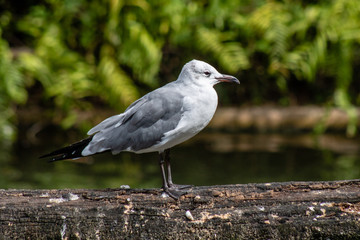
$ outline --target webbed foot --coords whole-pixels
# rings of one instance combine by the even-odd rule
[[[188,189],[193,187],[193,185],[184,185],[169,183],[169,187],[173,189],[179,190]]]
[[[177,200],[183,195],[187,194],[187,191],[182,191],[177,188],[173,187],[164,188],[163,186],[163,188],[164,192],[175,200]]]

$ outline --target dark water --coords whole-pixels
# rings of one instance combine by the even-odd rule
[[[180,184],[211,185],[281,181],[306,181],[351,179],[360,178],[360,143],[358,138],[347,138],[341,135],[324,135],[316,137],[308,134],[285,135],[203,132],[191,140],[175,147],[171,151],[174,182]],[[43,159],[36,158],[42,154],[62,146],[54,136],[44,143],[17,147],[14,152],[6,154],[6,149],[2,150],[5,154],[0,157],[1,166],[0,173],[0,188],[97,188],[117,188],[123,185],[129,185],[133,188],[152,188],[161,186],[161,180],[158,162],[158,155],[154,153],[140,154],[124,153],[114,156],[108,153],[99,155],[93,158],[85,158],[75,161],[62,161],[54,163],[48,163]]]

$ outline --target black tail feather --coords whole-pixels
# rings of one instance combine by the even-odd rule
[[[50,162],[68,159],[73,159],[81,157],[83,157],[81,153],[82,153],[83,150],[89,143],[92,140],[93,136],[91,136],[87,138],[75,143],[63,148],[59,149],[39,157],[42,158],[53,157],[48,161]]]

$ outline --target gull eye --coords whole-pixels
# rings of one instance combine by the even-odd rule
[[[208,71],[205,71],[203,74],[207,77],[208,77],[212,74]]]

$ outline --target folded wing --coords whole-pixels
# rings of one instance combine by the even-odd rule
[[[84,156],[91,155],[96,153],[110,150],[114,154],[124,151],[131,151],[136,152],[150,147],[160,142],[165,133],[176,128],[181,118],[183,103],[183,96],[179,91],[160,88],[146,95],[128,107],[128,109],[122,114],[111,117],[103,121],[88,132],[88,134],[94,134],[92,141],[87,146],[82,153]],[[165,98],[160,96],[164,94],[169,96]]]

